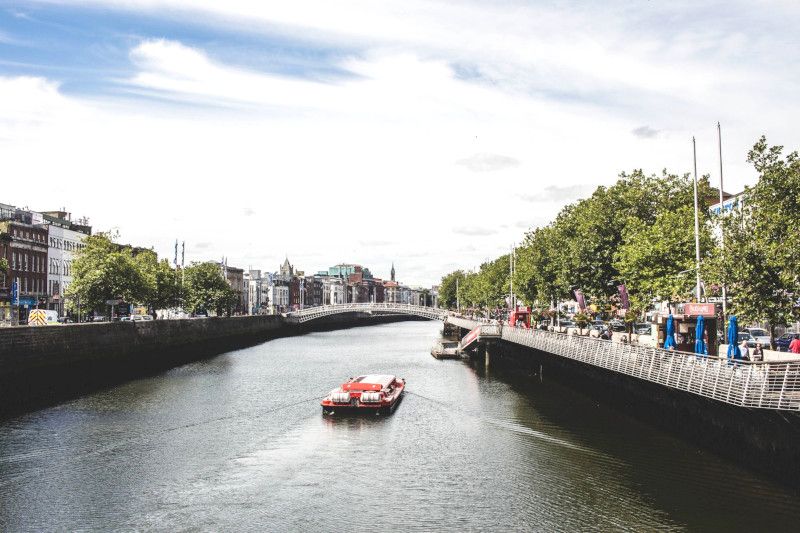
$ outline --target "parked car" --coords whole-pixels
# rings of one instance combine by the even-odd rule
[[[783,352],[788,352],[789,345],[797,333],[795,332],[786,332],[775,340],[776,350]]]
[[[144,321],[152,321],[153,319],[154,318],[150,315],[133,315],[132,320],[137,322]]]
[[[626,326],[624,322],[620,320],[614,320],[609,323],[609,325],[610,329],[614,332],[625,332],[626,330]]]
[[[751,337],[751,340],[747,342],[749,347],[754,347],[760,343],[764,347],[769,348],[771,344],[771,338],[769,334],[765,329],[752,327],[750,328],[745,328],[741,331],[748,333]]]
[[[650,335],[652,332],[651,324],[647,323],[635,323],[633,329],[634,333],[641,335]]]
[[[577,326],[575,322],[571,320],[561,319],[558,324],[560,329],[561,328],[576,328]]]
[[[595,330],[601,332],[601,333],[607,329],[607,326],[604,322],[600,321],[595,321],[590,324],[590,329]]]
[[[132,317],[128,316],[123,316],[119,318],[120,323],[121,322],[128,322],[132,321]]]
[[[738,333],[737,340],[737,344],[741,345],[740,344],[744,341],[748,342],[747,343],[748,347],[751,345],[752,337],[749,333],[742,331]]]

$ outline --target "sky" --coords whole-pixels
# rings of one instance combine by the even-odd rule
[[[394,262],[400,282],[428,287],[454,268],[472,269],[504,253],[531,229],[549,223],[563,206],[615,181],[620,172],[641,169],[648,173],[692,171],[692,136],[697,137],[697,171],[719,181],[716,122],[722,123],[725,190],[737,192],[757,179],[745,156],[760,135],[790,150],[800,149],[800,31],[800,1],[548,1],[369,1],[293,0],[289,2],[225,0],[58,1],[0,2],[0,202],[38,210],[66,209],[76,217],[87,216],[95,231],[118,230],[121,242],[150,247],[171,259],[175,240],[186,241],[186,262],[226,258],[230,266],[275,271],[285,257],[307,274],[344,261],[362,264],[386,279]]]

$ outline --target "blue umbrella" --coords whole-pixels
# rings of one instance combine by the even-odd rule
[[[695,334],[696,339],[695,346],[695,353],[704,355],[708,356],[708,352],[706,344],[703,339],[705,331],[704,317],[699,315],[697,323]]]
[[[666,325],[665,339],[663,348],[668,349],[672,347],[676,348],[676,342],[674,336],[674,318],[672,314],[669,314],[667,318]]]
[[[728,332],[728,344],[727,355],[728,359],[732,359],[741,360],[741,352],[738,346],[738,331],[737,316],[731,316],[729,321]]]

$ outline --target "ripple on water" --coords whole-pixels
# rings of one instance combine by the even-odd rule
[[[275,530],[331,531],[360,519],[370,527],[423,531],[724,530],[791,530],[799,517],[796,496],[719,458],[604,407],[563,386],[482,376],[461,361],[436,361],[428,353],[440,326],[434,323],[408,322],[280,339],[142,379],[7,422],[0,426],[0,530],[128,529]],[[371,418],[330,418],[322,416],[316,399],[349,376],[374,372],[395,373],[408,379],[409,393],[392,416]]]

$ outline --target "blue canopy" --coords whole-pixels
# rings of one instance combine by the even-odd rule
[[[697,320],[697,324],[695,334],[696,341],[695,342],[695,353],[704,355],[708,355],[708,351],[704,338],[705,329],[704,318],[703,316],[699,316]]]
[[[729,322],[727,339],[728,343],[727,355],[728,359],[735,359],[739,360],[742,358],[740,350],[738,346],[738,331],[737,316],[731,316]]]
[[[665,339],[663,347],[664,349],[668,349],[671,347],[676,348],[676,343],[674,335],[675,333],[674,322],[674,318],[672,314],[669,314],[667,318],[666,323]]]

